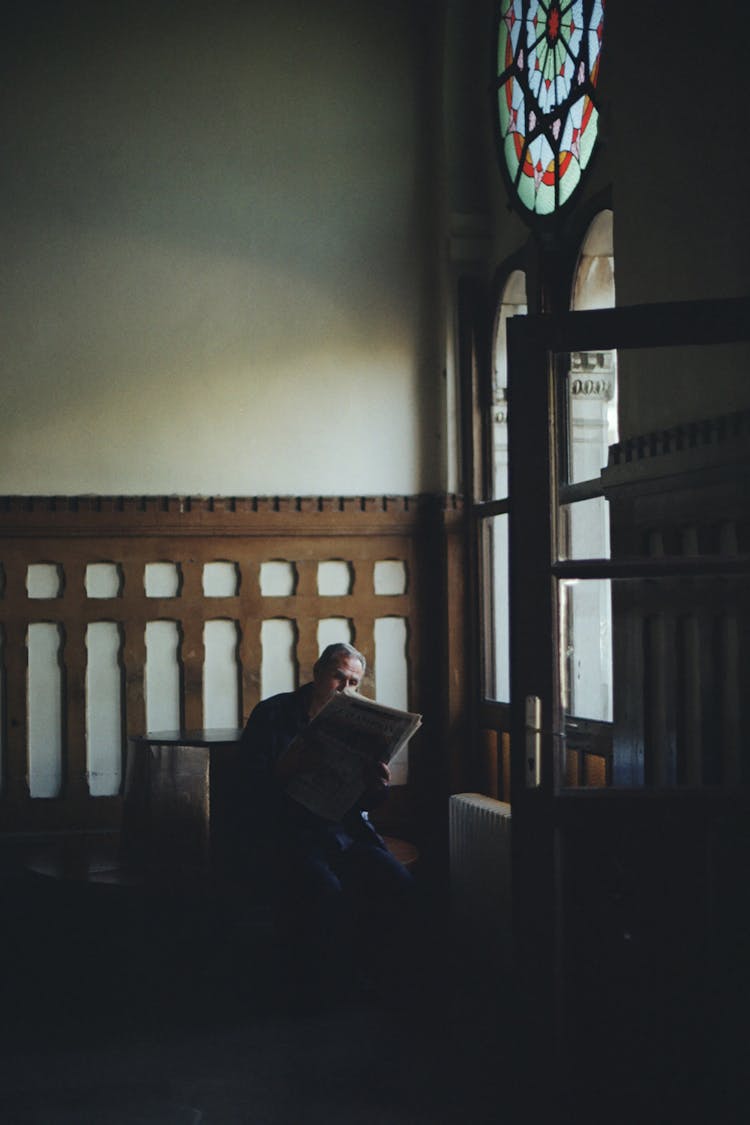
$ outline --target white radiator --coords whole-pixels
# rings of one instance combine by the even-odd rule
[[[509,971],[511,963],[511,809],[508,803],[475,793],[462,793],[451,796],[449,802],[449,860],[451,903],[456,932],[460,940],[468,942],[475,959]]]

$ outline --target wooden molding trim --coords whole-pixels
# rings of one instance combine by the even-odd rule
[[[240,497],[142,496],[0,496],[0,537],[55,536],[171,536],[210,535],[256,537],[273,535],[294,536],[380,535],[390,531],[412,534],[428,519],[440,518],[449,523],[462,515],[462,502],[456,495],[440,493],[409,496],[322,497],[302,496]]]

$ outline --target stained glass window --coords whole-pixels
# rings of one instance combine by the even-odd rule
[[[597,133],[597,111],[594,100],[602,41],[605,0],[498,0],[497,45],[497,118],[502,155],[513,191],[527,212],[541,216],[553,215],[573,194],[591,157]]]

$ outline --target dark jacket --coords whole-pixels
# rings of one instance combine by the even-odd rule
[[[265,848],[269,854],[292,851],[305,851],[335,843],[344,848],[354,840],[385,847],[384,843],[369,822],[362,808],[352,808],[340,822],[326,821],[286,795],[276,777],[276,764],[291,742],[308,725],[308,704],[313,685],[307,684],[294,692],[284,693],[265,699],[255,707],[248,720],[241,739],[240,758],[240,784],[242,791],[242,805],[247,811],[246,832],[251,846]]]

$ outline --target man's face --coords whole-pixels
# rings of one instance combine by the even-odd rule
[[[356,691],[361,681],[363,673],[362,664],[356,657],[342,653],[319,671],[315,678],[316,689],[321,695],[348,690]]]

